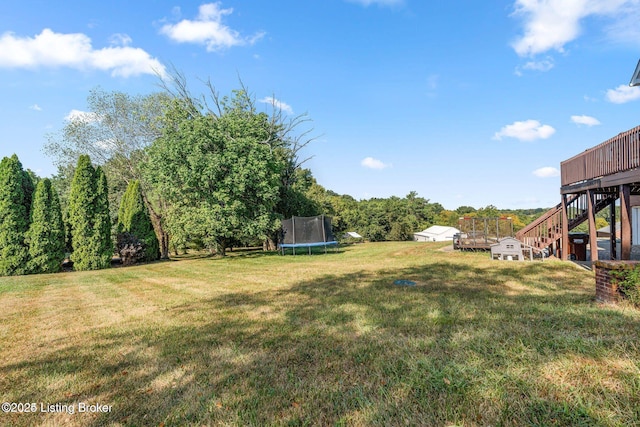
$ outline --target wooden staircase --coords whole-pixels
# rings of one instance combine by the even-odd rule
[[[540,249],[547,248],[562,238],[562,202],[516,233],[516,238],[525,244]],[[568,231],[570,231],[588,219],[588,204],[587,193],[580,193],[570,197],[567,201]],[[609,206],[617,199],[618,195],[613,193],[598,193],[594,195],[594,214]]]

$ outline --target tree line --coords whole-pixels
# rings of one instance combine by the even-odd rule
[[[94,167],[88,155],[80,155],[70,185],[66,207],[63,211],[57,191],[49,178],[41,179],[25,170],[15,153],[12,157],[4,157],[0,162],[0,275],[17,275],[60,272],[67,253],[72,255],[73,268],[77,270],[92,270],[110,267],[114,251],[108,193],[109,189],[106,176],[100,166]],[[121,235],[130,235],[139,245],[139,251],[145,260],[158,259],[157,243],[153,245],[155,234],[148,231],[152,229],[146,208],[139,201],[140,195],[134,182],[127,190],[120,206],[120,221],[117,225],[119,242]]]
[[[254,99],[243,85],[228,96],[220,96],[210,82],[205,82],[206,94],[193,96],[183,75],[175,73],[162,92],[141,96],[93,89],[88,96],[88,112],[68,120],[60,132],[50,135],[44,151],[54,159],[59,171],[51,178],[40,179],[22,167],[16,155],[3,159],[0,165],[0,274],[5,275],[59,271],[62,259],[69,257],[77,271],[108,267],[115,253],[126,263],[157,260],[194,246],[222,255],[231,247],[262,245],[267,249],[277,249],[281,219],[293,216],[331,215],[335,234],[339,236],[346,231],[357,231],[371,241],[412,239],[413,233],[434,224],[456,225],[458,216],[494,213],[495,207],[477,210],[466,207],[448,211],[413,192],[402,198],[396,197],[359,200],[327,190],[317,183],[310,170],[304,168],[303,150],[312,140],[305,115],[288,117],[274,103],[269,113],[258,110]]]
[[[68,122],[61,132],[49,138],[44,150],[55,159],[59,172],[52,179],[64,207],[68,203],[70,180],[74,173],[74,162],[80,155],[88,154],[104,171],[109,183],[110,214],[113,226],[112,237],[116,240],[116,226],[121,216],[116,207],[128,186],[135,182],[156,237],[161,258],[168,258],[171,253],[193,244],[223,255],[228,247],[264,242],[268,248],[276,248],[280,219],[298,213],[309,202],[297,189],[298,172],[305,160],[298,157],[298,152],[313,139],[307,137],[309,131],[298,131],[298,127],[307,120],[305,116],[287,117],[274,104],[270,114],[258,111],[253,98],[243,86],[228,96],[219,96],[211,84],[207,83],[208,95],[192,96],[182,76],[176,73],[171,86],[165,86],[165,91],[145,96],[132,96],[118,92],[108,93],[96,88],[88,96],[89,112]]]
[[[489,218],[502,217],[510,217],[515,231],[518,231],[547,211],[547,208],[513,210],[501,210],[492,205],[477,209],[469,206],[461,206],[454,210],[447,210],[441,204],[419,196],[415,191],[411,191],[404,197],[375,198],[358,200],[348,195],[340,195],[317,184],[309,172],[308,179],[309,184],[305,188],[306,194],[315,206],[315,210],[332,216],[334,232],[338,237],[349,231],[355,231],[370,241],[384,241],[413,240],[413,234],[434,225],[458,227],[460,218],[469,217]]]

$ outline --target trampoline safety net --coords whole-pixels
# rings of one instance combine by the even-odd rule
[[[293,217],[289,219],[282,220],[282,233],[281,248],[288,248],[305,247],[337,245],[331,229],[331,218],[322,215],[313,217]]]

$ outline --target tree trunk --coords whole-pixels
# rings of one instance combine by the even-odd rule
[[[167,232],[163,229],[162,224],[161,217],[153,209],[149,209],[150,217],[154,230],[158,239],[160,252],[160,259],[169,259],[169,236]]]
[[[148,209],[150,218],[159,243],[160,255],[160,259],[169,259],[170,245],[168,232],[164,228],[162,224],[162,216],[157,213],[144,191],[142,191],[143,200]],[[160,209],[162,209],[162,205],[160,205]]]
[[[271,236],[269,236],[263,243],[263,251],[276,251],[277,249],[277,244],[275,239]]]
[[[224,257],[226,256],[226,252],[227,240],[225,239],[221,239],[216,242],[216,251],[220,256]]]

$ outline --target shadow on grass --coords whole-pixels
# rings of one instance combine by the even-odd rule
[[[323,248],[313,247],[310,254],[307,248],[298,248],[295,255],[291,249],[287,249],[283,255],[281,251],[265,251],[259,248],[238,248],[227,251],[224,257],[206,252],[193,252],[172,257],[171,260],[176,261],[209,258],[213,260],[234,260],[272,258],[282,256],[292,257],[315,256],[320,255],[324,256],[339,255],[344,253],[345,249],[341,247],[337,247],[327,248],[326,253]]]
[[[231,293],[174,307],[162,308],[164,321],[155,320],[122,328],[96,328],[89,332],[91,345],[81,347],[71,343],[60,352],[4,367],[1,372],[7,379],[17,371],[27,373],[14,381],[44,381],[52,375],[80,377],[71,390],[60,388],[53,396],[35,387],[10,398],[16,401],[66,403],[96,401],[113,405],[112,412],[83,418],[82,425],[191,425],[214,424],[257,425],[435,425],[639,425],[640,384],[638,380],[640,320],[636,314],[596,305],[584,282],[593,279],[567,265],[535,263],[512,265],[497,263],[482,267],[437,261],[420,267],[325,276],[300,282],[284,290]],[[9,419],[25,426],[39,418],[23,414]],[[393,286],[396,279],[415,280],[416,287]]]

